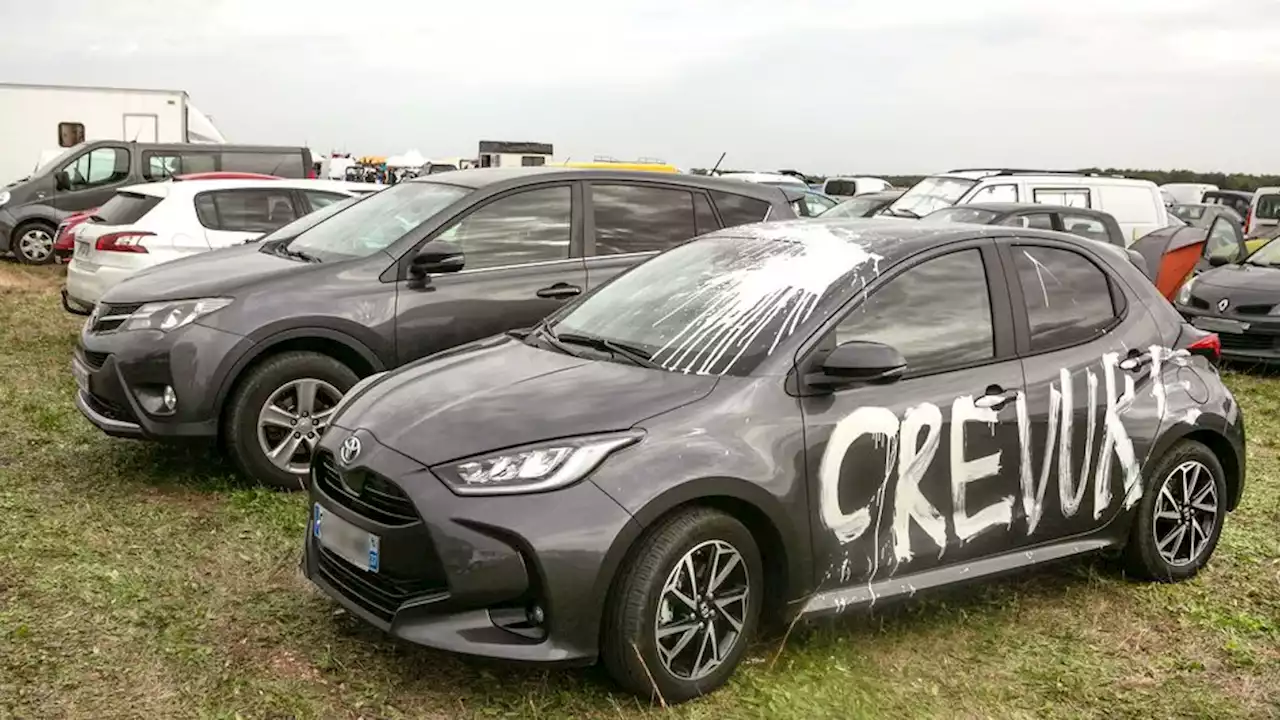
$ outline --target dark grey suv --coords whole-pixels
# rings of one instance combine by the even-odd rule
[[[657,252],[719,228],[793,215],[787,190],[720,179],[651,173],[521,168],[448,172],[387,188],[315,222],[306,219],[259,242],[161,265],[118,284],[103,297],[84,328],[72,365],[79,387],[76,404],[87,418],[109,435],[136,438],[220,437],[244,472],[279,487],[299,487],[305,479],[311,453],[341,396],[362,377],[473,340],[534,324],[563,304]]]

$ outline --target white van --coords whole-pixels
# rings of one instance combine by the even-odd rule
[[[1261,187],[1255,191],[1246,218],[1245,231],[1246,237],[1254,237],[1280,225],[1280,187]]]
[[[844,198],[853,197],[870,193],[886,191],[891,189],[891,184],[881,178],[867,177],[836,177],[825,180],[821,192],[829,197],[838,198]]]
[[[1168,183],[1158,186],[1161,190],[1167,192],[1174,200],[1176,204],[1202,204],[1205,192],[1215,191],[1219,189],[1217,185],[1204,183]]]
[[[1129,243],[1146,234],[1171,224],[1160,191],[1152,181],[1115,177],[1032,170],[990,169],[968,169],[950,171],[922,179],[886,209],[885,214],[916,218],[942,208],[958,204],[1002,202],[1037,203],[1090,208],[1107,212],[1115,217]]]

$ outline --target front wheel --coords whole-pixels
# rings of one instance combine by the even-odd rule
[[[629,692],[674,704],[709,693],[723,685],[741,661],[756,629],[764,594],[762,563],[756,542],[749,530],[733,517],[711,508],[694,508],[674,514],[649,530],[629,555],[610,594],[602,636],[603,661],[611,676]]]
[[[16,228],[11,240],[11,249],[18,261],[24,264],[33,265],[42,265],[51,263],[55,260],[54,247],[54,228],[40,222],[29,222]]]
[[[270,358],[254,368],[236,390],[224,421],[224,435],[230,455],[244,473],[274,487],[292,490],[305,488],[312,454],[327,427],[333,411],[342,397],[358,380],[357,375],[344,364],[328,356],[312,352],[287,352]]]
[[[1155,467],[1148,479],[1148,486],[1137,512],[1123,557],[1128,573],[1144,579],[1163,582],[1181,581],[1193,577],[1208,561],[1219,539],[1225,518],[1227,497],[1224,471],[1218,459],[1210,449],[1199,442],[1185,440],[1174,445]]]

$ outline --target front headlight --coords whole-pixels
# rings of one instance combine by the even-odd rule
[[[612,452],[638,442],[643,435],[638,430],[619,433],[587,436],[538,444],[475,457],[434,467],[432,471],[443,480],[452,491],[460,495],[489,495],[535,493],[566,487],[586,477]]]
[[[0,190],[0,206],[5,205],[11,198],[11,192],[7,191]]]
[[[1175,303],[1179,305],[1190,305],[1192,290],[1196,277],[1192,276],[1185,281],[1176,293],[1175,299]]]
[[[122,330],[156,329],[165,332],[190,324],[201,317],[223,308],[233,301],[229,298],[198,299],[151,303],[144,304],[129,317],[122,326]]]

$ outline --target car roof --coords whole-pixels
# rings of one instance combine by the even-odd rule
[[[1088,183],[1100,185],[1126,185],[1155,186],[1153,182],[1139,178],[1120,177],[1109,175],[1075,173],[1077,172],[991,168],[993,169],[962,169],[936,173],[927,177],[961,178],[976,181],[994,177],[1013,178],[1045,178],[1071,185],[1080,185]]]
[[[501,168],[483,168],[452,171],[417,177],[405,182],[446,184],[476,189],[498,184],[517,185],[527,180],[551,181],[560,180],[639,181],[663,184],[676,184],[749,196],[772,202],[777,199],[778,187],[708,176],[635,170],[580,169],[544,166],[540,167]],[[794,190],[803,191],[804,187],[798,184]]]
[[[1088,208],[1083,208],[1050,204],[1034,203],[992,202],[988,203],[969,203],[942,208],[936,212],[949,210],[982,209],[1004,214],[1021,211],[1066,212],[1098,216],[1107,215],[1104,211]]]
[[[208,180],[187,180],[179,182],[154,182],[123,187],[117,191],[163,198],[171,196],[194,195],[200,192],[219,190],[270,188],[326,190],[353,193],[366,193],[381,188],[379,186],[362,183],[317,179],[212,179]]]

